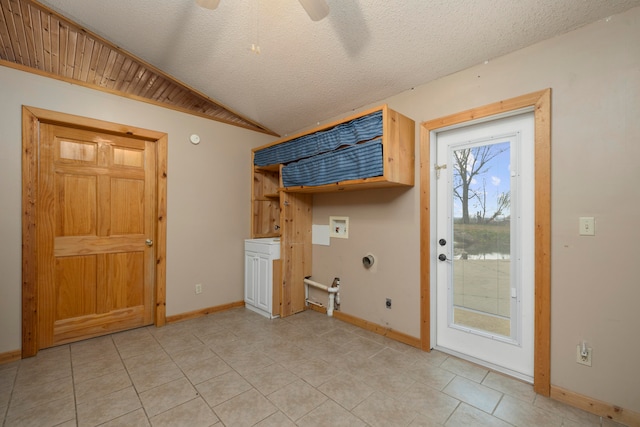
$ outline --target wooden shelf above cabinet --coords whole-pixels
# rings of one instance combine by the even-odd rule
[[[409,187],[413,184],[402,184],[388,181],[383,177],[364,178],[363,179],[344,181],[317,186],[296,186],[283,188],[283,191],[294,193],[324,193],[361,190],[370,189],[394,187],[405,186]]]
[[[257,172],[263,172],[261,171],[270,172],[275,172],[279,171],[280,165],[281,164],[272,164],[274,165],[259,166],[255,166],[254,170]]]
[[[263,233],[259,234],[255,234],[252,238],[278,238],[280,237],[280,233]]]
[[[275,201],[279,200],[280,194],[278,193],[274,193],[276,194],[267,194],[257,197],[254,198],[253,201]]]
[[[279,165],[274,165],[277,167],[257,168],[252,168],[252,196],[251,194],[252,208],[251,235],[254,238],[271,237],[278,237],[280,234],[280,182]]]

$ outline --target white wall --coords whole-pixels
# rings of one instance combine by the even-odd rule
[[[640,351],[640,263],[638,259],[640,202],[638,198],[640,177],[640,69],[640,7],[624,13],[441,79],[381,101],[416,121],[416,136],[421,122],[547,88],[552,88],[552,280],[551,383],[584,395],[640,412],[640,367],[637,362]],[[313,246],[313,274],[320,282],[341,276],[342,311],[419,337],[419,188],[417,184],[412,190],[389,189],[352,193],[316,195],[314,199],[314,224],[327,224],[329,215],[350,216],[350,240],[332,239],[331,247]],[[593,367],[576,365],[576,347],[584,338],[593,349]],[[577,234],[579,216],[595,216],[596,237],[582,237]],[[378,255],[377,271],[364,271],[360,261],[367,251]],[[393,310],[384,309],[384,297],[393,297]],[[416,183],[419,177],[419,165],[416,161]]]
[[[243,300],[243,239],[250,236],[250,148],[272,141],[274,137],[143,103],[0,66],[0,353],[21,349],[21,106],[26,105],[164,132],[169,135],[168,162],[167,269],[167,316]],[[189,143],[188,138],[193,132],[199,134],[202,141],[197,147]],[[203,294],[195,295],[193,286],[197,283],[203,284]]]

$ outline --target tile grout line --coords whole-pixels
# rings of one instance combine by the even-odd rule
[[[114,334],[111,334],[111,340],[114,347],[116,351],[124,369],[135,392],[137,397],[140,404],[140,408],[138,409],[142,409],[145,415],[147,421],[151,424],[149,416],[144,406],[140,397],[140,393],[135,385],[129,369],[126,364],[119,347],[113,338]],[[125,414],[123,414],[111,420],[105,421],[105,423],[111,421],[120,417],[136,411],[137,409],[135,409]],[[154,339],[157,343],[157,339],[153,335],[149,333]],[[120,392],[125,389],[121,389]]]
[[[69,345],[69,360],[71,368],[71,377],[73,396],[74,408],[75,420],[76,426],[79,426],[78,407],[77,399],[76,395],[75,372],[75,368],[73,360],[73,354],[71,345]]]
[[[19,364],[16,367],[16,371],[14,375],[9,396],[7,403],[7,405],[5,409],[3,419],[3,424],[1,425],[5,426],[7,419],[10,407],[12,403],[13,397],[15,390],[19,371],[21,367],[21,363],[17,363]]]

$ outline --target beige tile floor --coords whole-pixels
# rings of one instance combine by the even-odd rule
[[[310,310],[285,319],[270,320],[242,308],[158,328],[147,327],[44,350],[36,357],[0,366],[0,418],[5,426],[261,426],[535,426],[616,426],[612,422],[537,395],[529,385],[436,351],[426,353]]]

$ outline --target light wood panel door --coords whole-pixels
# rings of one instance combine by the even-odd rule
[[[40,207],[36,218],[38,301],[38,347],[43,348],[153,323],[155,258],[153,243],[156,225],[156,145],[152,141],[44,123],[40,127],[37,203]]]

